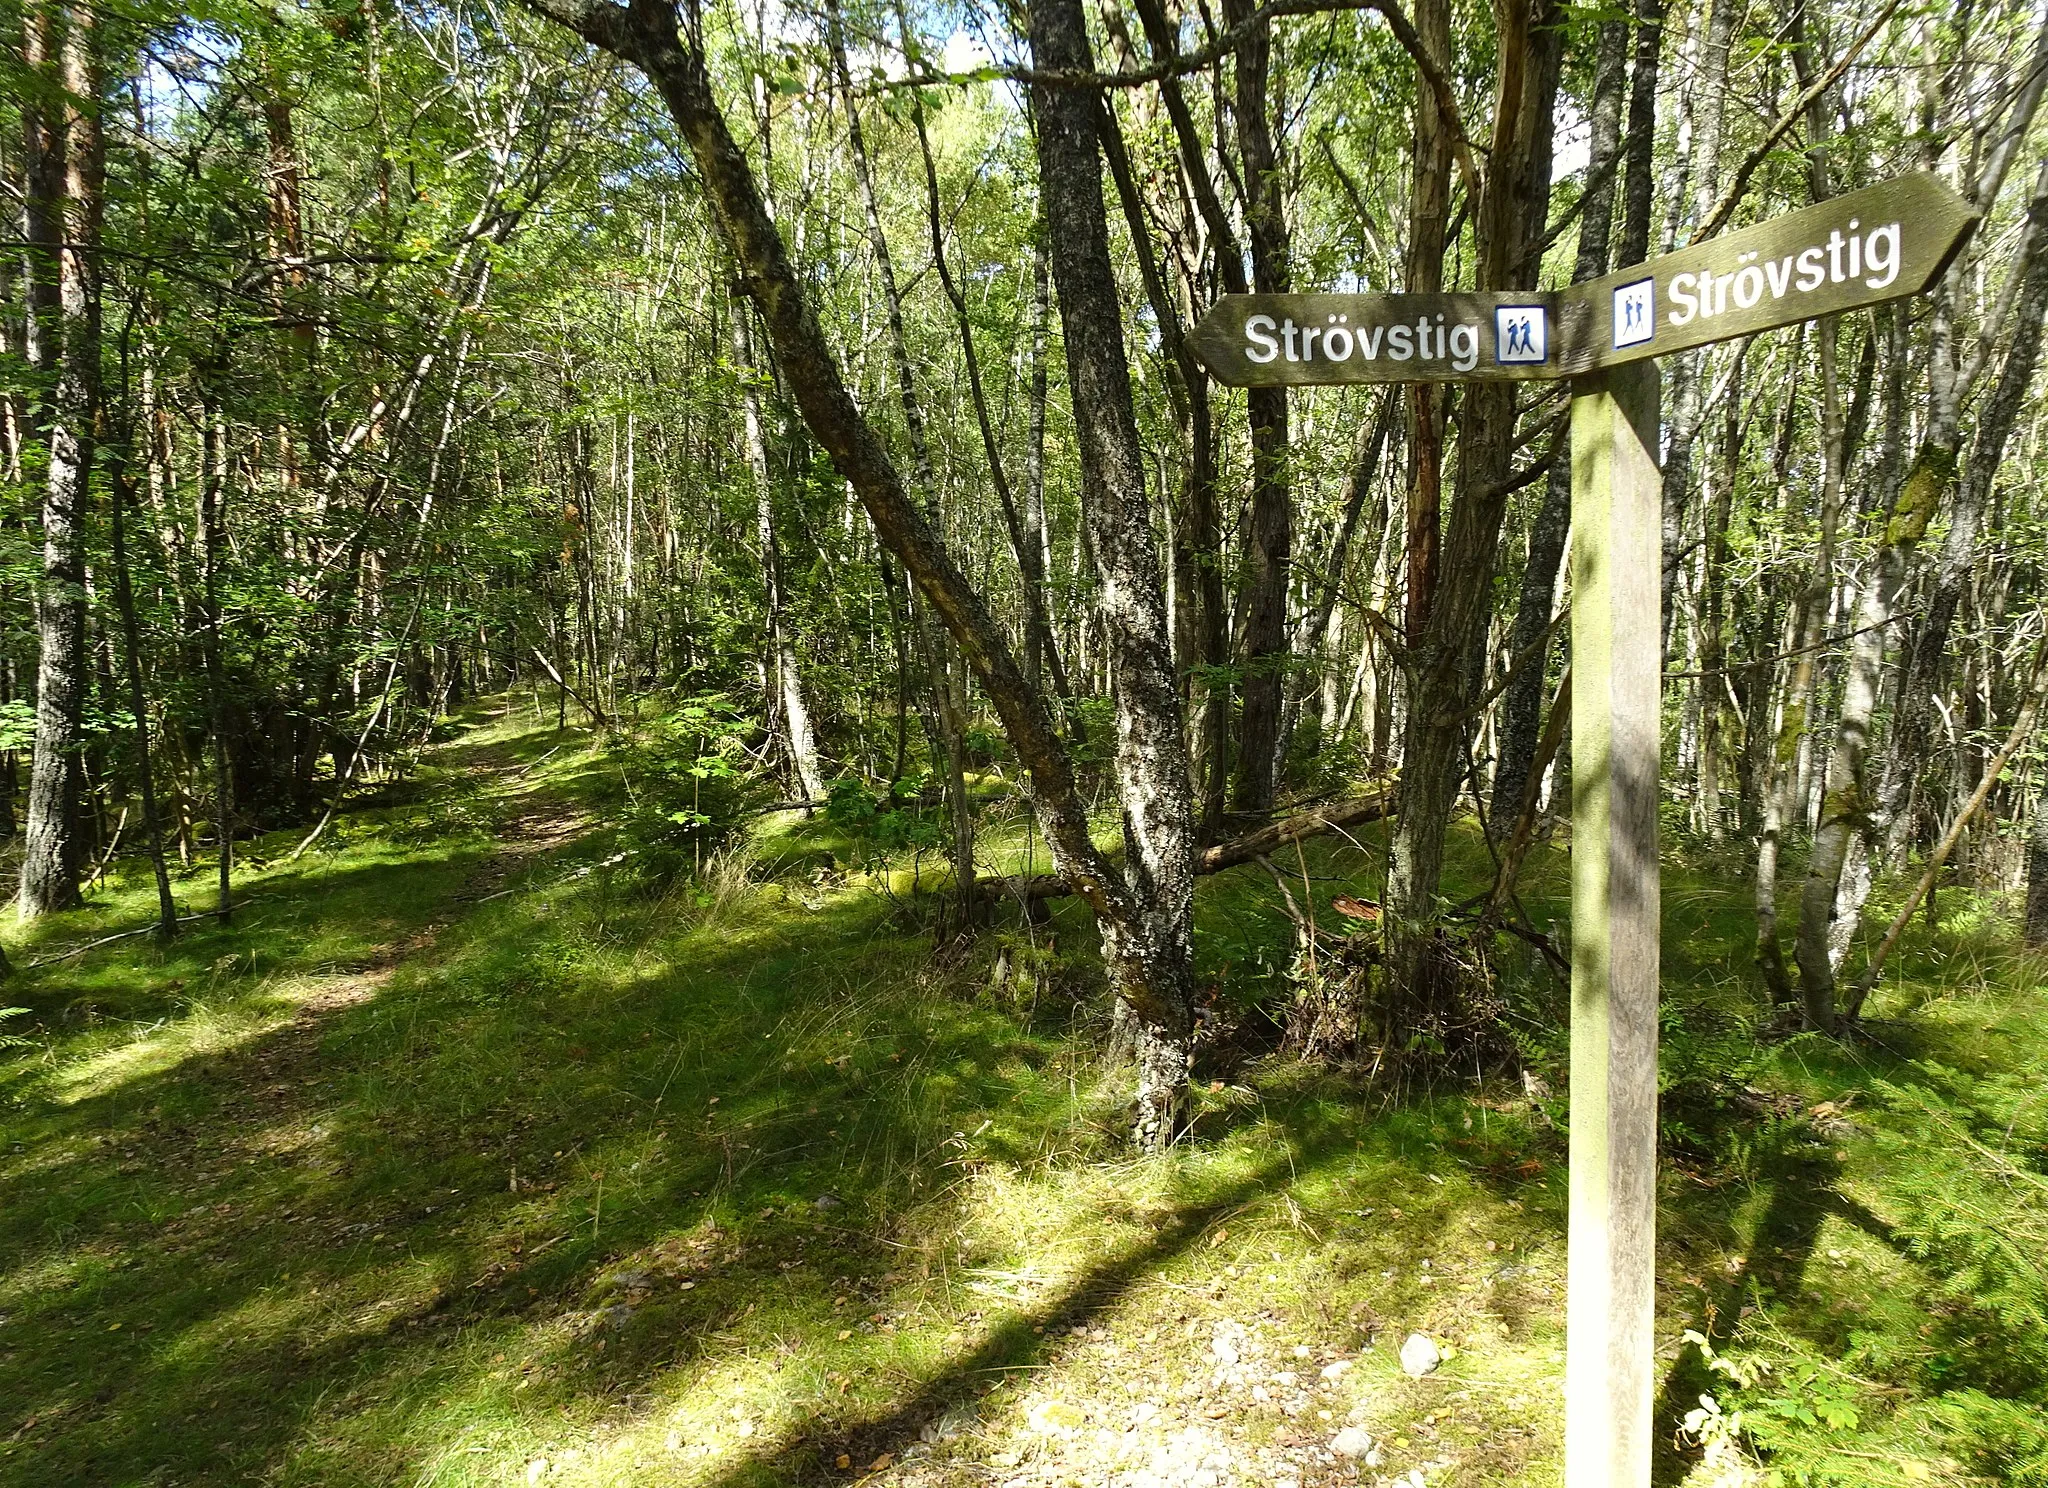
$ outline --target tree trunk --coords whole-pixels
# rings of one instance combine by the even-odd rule
[[[1045,449],[1048,384],[1047,356],[1050,288],[1042,221],[1034,237],[1032,261],[1032,301],[1028,339],[1029,372],[1026,487],[1023,508],[1024,538],[1019,560],[1024,583],[1039,590],[1038,614],[1045,628],[1042,636],[1036,631],[1027,632],[1024,661],[1025,680],[1034,690],[1040,687],[1042,669],[1052,666],[1060,695],[1069,697],[1047,606],[1047,531],[1045,509]]]
[[[1410,649],[1420,645],[1434,598],[1441,538],[1441,484],[1443,391],[1429,384],[1409,384],[1407,442],[1410,465],[1405,538],[1406,584],[1404,639]],[[1443,117],[1434,91],[1418,81],[1415,106],[1416,141],[1412,153],[1408,244],[1404,266],[1404,289],[1412,294],[1441,291],[1448,227],[1450,180],[1452,160],[1451,122]],[[1449,0],[1417,0],[1413,19],[1425,53],[1438,68],[1448,67],[1450,55]],[[1412,688],[1413,671],[1409,671],[1405,694]],[[1396,874],[1401,851],[1396,845]]]
[[[1186,515],[1186,543],[1196,576],[1201,672],[1198,751],[1202,766],[1199,828],[1204,841],[1213,840],[1221,829],[1229,786],[1231,701],[1229,612],[1223,581],[1223,538],[1218,506],[1219,458],[1207,376],[1197,366],[1188,383],[1190,461]],[[1217,193],[1203,138],[1186,101],[1179,77],[1170,74],[1159,81],[1160,94],[1173,127],[1182,173],[1207,236],[1206,249],[1218,283],[1230,294],[1249,290],[1235,228]],[[1169,62],[1178,55],[1177,33],[1158,0],[1135,0],[1155,63]],[[1195,285],[1186,284],[1190,316],[1198,310]]]
[[[2045,163],[2035,183],[2025,234],[2013,267],[2021,286],[2010,321],[2014,327],[1997,390],[1980,418],[1969,460],[1960,467],[1948,527],[1932,579],[1922,621],[1912,636],[1902,669],[1888,771],[1879,809],[1887,833],[1885,857],[1895,859],[1913,837],[1923,770],[1932,758],[1932,700],[1951,661],[1951,634],[1964,591],[1976,569],[1991,483],[2039,353],[2042,318],[2048,303],[2048,167]],[[1942,485],[1957,468],[1954,453],[1930,440],[1923,446],[1912,479],[1933,479]]]
[[[221,924],[228,924],[232,913],[231,884],[234,851],[235,793],[230,754],[231,710],[224,657],[225,639],[221,571],[226,529],[225,506],[228,471],[225,428],[217,408],[204,406],[205,427],[200,485],[199,533],[202,552],[203,655],[211,717],[211,748],[215,780],[218,847],[216,915]],[[337,782],[353,764],[353,755],[348,762],[336,758]]]
[[[1954,585],[1953,573],[1969,567],[1975,560],[1978,514],[1957,508],[1939,559],[1931,597],[1904,645],[1872,830],[1884,861],[1894,861],[1921,824],[1917,803],[1921,769],[1931,756],[1933,689],[1946,663],[1947,635],[1954,613],[1953,601],[1944,602],[1943,589]],[[1911,477],[1931,481],[1933,507],[1940,508],[1957,481],[1961,410],[1988,361],[1989,339],[1983,336],[1967,361],[1959,356],[1954,325],[1960,302],[1975,291],[1976,278],[1959,256],[1932,295],[1928,323],[1928,398],[1924,428]],[[1991,211],[2048,88],[2048,16],[2044,16],[2024,84],[2012,103],[2001,137],[1985,153],[1966,194],[1981,211]],[[1925,168],[1938,166],[1941,140],[1950,136],[1958,88],[1941,88],[1920,131]],[[2030,225],[2028,241],[2014,261],[2006,294],[2024,282],[2035,239]]]
[[[136,726],[136,771],[146,846],[156,883],[159,905],[159,938],[169,940],[177,934],[177,912],[165,858],[150,742],[148,702],[143,670],[141,631],[137,615],[126,538],[126,515],[133,507],[134,483],[127,457],[132,438],[110,456],[111,511],[110,538],[116,602],[123,633],[125,700]]]
[[[24,919],[74,906],[80,901],[79,827],[82,712],[87,681],[85,534],[99,397],[100,317],[98,249],[102,211],[102,167],[97,20],[89,8],[70,9],[60,46],[64,102],[61,207],[37,206],[61,224],[63,242],[56,255],[57,300],[51,334],[58,378],[51,399],[48,432],[49,458],[42,511],[43,561],[35,611],[40,651],[34,742],[19,903]],[[40,13],[28,20],[26,34],[47,43],[52,25]],[[32,167],[31,182],[49,180],[50,172]]]
[[[847,110],[850,151],[863,203],[866,231],[884,298],[892,360],[916,485],[929,521],[938,522],[937,489],[922,410],[909,355],[900,292],[881,215],[879,198],[847,64],[840,15],[836,2],[828,11],[828,35],[833,65]],[[918,634],[931,680],[934,711],[945,773],[952,831],[950,852],[960,929],[969,928],[980,916],[975,884],[973,816],[965,785],[966,686],[955,665],[951,646],[927,621],[922,609],[913,602]]]
[[[1501,702],[1498,760],[1490,800],[1490,824],[1497,837],[1513,829],[1539,740],[1539,723],[1550,648],[1542,644],[1552,624],[1557,582],[1570,525],[1570,458],[1561,456],[1551,465],[1542,501],[1530,524],[1527,559],[1516,614],[1507,639],[1512,672]],[[1600,28],[1591,112],[1586,192],[1572,282],[1584,282],[1605,274],[1615,198],[1615,180],[1629,31],[1625,21],[1611,20]]]
[[[1985,765],[1973,792],[1957,809],[1943,835],[1929,854],[1927,865],[1892,922],[1849,999],[1845,1014],[1852,1023],[1860,1018],[1867,999],[1911,917],[1924,898],[1927,904],[1930,930],[1934,924],[1934,888],[1942,868],[1973,818],[1986,802],[2010,760],[2030,734],[2048,689],[2048,642],[2037,642],[2018,714],[2000,750]]]
[[[2044,778],[2034,795],[2027,847],[2022,935],[2025,944],[2034,947],[2048,946],[2048,776]]]
[[[1389,940],[1381,1016],[1405,1023],[1407,1009],[1432,1009],[1452,990],[1431,962],[1446,834],[1463,785],[1467,765],[1466,733],[1484,679],[1475,663],[1490,619],[1500,530],[1506,511],[1516,423],[1517,383],[1466,384],[1460,408],[1458,494],[1443,543],[1443,563],[1419,630],[1410,630],[1410,701],[1386,913]],[[1501,32],[1490,159],[1484,192],[1474,211],[1478,290],[1526,288],[1536,274],[1530,247],[1543,231],[1550,177],[1553,109],[1563,49],[1555,8],[1544,0],[1512,0],[1498,8]]]
[[[1663,0],[1637,0],[1635,40],[1629,94],[1622,229],[1614,260],[1619,267],[1641,262],[1647,257],[1655,186],[1654,151],[1656,136],[1656,102],[1666,6]]]
[[[1125,943],[1110,954],[1118,991],[1136,1025],[1139,1071],[1137,1141],[1152,1150],[1172,1141],[1183,1117],[1192,1035],[1192,924],[1194,831],[1185,739],[1170,655],[1169,622],[1135,419],[1117,283],[1110,253],[1093,96],[1081,90],[1034,85],[1038,159],[1081,456],[1084,508],[1101,582],[1101,599],[1118,709],[1117,769],[1124,809],[1125,869],[1138,905],[1130,922],[1104,921],[1105,947]],[[1041,68],[1092,70],[1093,62],[1079,0],[1039,0],[1030,11],[1032,57]],[[1142,985],[1130,986],[1132,966],[1143,965]]]
[[[1793,990],[1778,936],[1777,875],[1784,832],[1800,810],[1801,756],[1815,695],[1821,638],[1834,579],[1834,559],[1842,507],[1843,419],[1836,364],[1839,317],[1823,317],[1816,326],[1823,387],[1823,484],[1816,555],[1794,604],[1789,634],[1793,650],[1782,716],[1765,788],[1765,824],[1756,864],[1757,962],[1776,1002],[1790,1002]],[[1832,1031],[1835,1014],[1831,992],[1824,996],[1818,984],[1802,979],[1804,1015],[1809,1027]]]
[[[1723,669],[1725,661],[1727,535],[1736,487],[1740,479],[1746,421],[1742,393],[1748,347],[1739,344],[1734,355],[1724,419],[1720,469],[1710,499],[1705,522],[1698,637],[1699,677],[1696,693],[1700,727],[1697,799],[1702,829],[1710,842],[1721,843],[1726,835],[1721,796],[1724,778],[1728,680]]]
[[[756,491],[756,528],[762,559],[766,627],[775,706],[779,709],[797,794],[808,803],[822,801],[825,790],[809,711],[803,692],[785,594],[785,582],[773,502],[773,482],[768,456],[760,384],[762,376],[756,365],[744,305],[735,303],[731,315],[733,355],[741,383],[745,448]]]
[[[1306,606],[1289,647],[1298,658],[1317,657],[1323,650],[1337,606],[1355,535],[1368,496],[1379,484],[1380,473],[1398,405],[1397,395],[1390,389],[1378,397],[1372,418],[1360,426],[1354,449],[1341,512],[1327,558],[1316,581],[1319,592],[1314,603]],[[1330,691],[1324,684],[1336,670],[1325,660],[1320,677],[1290,691],[1284,705],[1275,761],[1285,761],[1309,691]],[[1335,718],[1335,708],[1319,706],[1317,710],[1325,727]],[[1375,521],[1372,531],[1376,543],[1379,523]]]
[[[1673,615],[1677,568],[1685,548],[1684,525],[1692,487],[1692,450],[1702,416],[1703,373],[1708,350],[1681,354],[1672,360],[1669,373],[1671,414],[1667,424],[1662,496],[1663,586],[1661,632],[1668,646]],[[1693,180],[1693,219],[1704,220],[1718,196],[1721,141],[1726,113],[1728,58],[1737,8],[1733,0],[1710,0],[1693,100],[1697,133],[1691,157]]]
[[[1827,315],[1814,324],[1822,384],[1822,489],[1818,550],[1804,588],[1794,606],[1794,656],[1774,766],[1781,776],[1767,803],[1767,850],[1759,853],[1756,888],[1758,961],[1775,1000],[1789,1001],[1791,987],[1777,933],[1775,877],[1783,833],[1794,811],[1803,811],[1806,772],[1811,766],[1812,736],[1808,725],[1815,697],[1818,651],[1835,580],[1835,554],[1842,510],[1849,437],[1838,368],[1841,317]],[[1804,1021],[1809,1028],[1832,1032],[1836,1021],[1833,969],[1827,955],[1827,932],[1847,843],[1846,829],[1817,836],[1802,894],[1802,915],[1795,946]],[[1826,143],[1831,127],[1824,101],[1817,95],[1808,107],[1809,190],[1816,203],[1834,194]],[[1859,713],[1835,754],[1842,771],[1843,802],[1854,812],[1849,793],[1861,766],[1871,699],[1845,698],[1844,714]],[[1792,60],[1802,85],[1815,71],[1805,35],[1803,8],[1794,11]]]
[[[630,9],[601,0],[529,0],[535,9],[641,69],[657,87],[695,163],[708,201],[805,422],[864,505],[882,543],[904,564],[978,677],[1031,781],[1034,807],[1061,875],[1096,914],[1112,985],[1149,1032],[1140,1075],[1138,1138],[1149,1146],[1170,1142],[1184,1107],[1190,1024],[1192,891],[1185,755],[1168,658],[1165,611],[1136,452],[1127,370],[1111,376],[1103,363],[1121,360],[1121,332],[1108,256],[1091,101],[1079,115],[1069,89],[1041,99],[1039,147],[1046,163],[1048,218],[1082,443],[1110,643],[1122,661],[1119,759],[1129,851],[1122,873],[1097,849],[1071,762],[1042,698],[1030,687],[987,607],[942,547],[843,381],[838,362],[710,86],[704,57],[679,30],[677,9],[661,0],[638,0]],[[1048,33],[1041,66],[1089,65],[1083,21],[1070,0],[1065,7],[1039,6],[1032,19]],[[1103,408],[1114,418],[1120,398],[1123,424],[1110,441],[1098,437]],[[1106,441],[1120,461],[1111,484],[1098,460]]]
[[[1288,649],[1287,629],[1293,517],[1288,473],[1289,441],[1287,390],[1283,387],[1251,387],[1245,393],[1251,441],[1251,492],[1247,542],[1246,612],[1243,637],[1244,675],[1234,805],[1237,811],[1260,815],[1272,811],[1278,782],[1277,752]],[[1270,26],[1264,23],[1251,31],[1237,53],[1235,115],[1246,197],[1246,217],[1256,293],[1285,293],[1291,287],[1281,165],[1275,152],[1268,112]],[[1225,17],[1232,26],[1243,23],[1253,10],[1249,0],[1225,0]]]

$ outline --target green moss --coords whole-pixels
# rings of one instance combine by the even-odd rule
[[[969,1483],[1009,1456],[1099,1481],[1098,1437],[1149,1442],[1137,1405],[1252,1456],[1318,1444],[1354,1414],[1386,1443],[1383,1474],[1454,1456],[1460,1483],[1556,1483],[1564,1262],[1563,1107],[1508,1079],[1396,1090],[1276,1060],[1204,1064],[1194,1139],[1164,1159],[1133,1161],[1115,1143],[1124,1078],[1105,1063],[1090,926],[1071,902],[1039,926],[1008,916],[972,947],[935,958],[903,879],[890,899],[823,819],[782,818],[690,880],[639,875],[605,814],[620,787],[615,750],[497,718],[445,748],[409,801],[348,814],[328,847],[288,865],[285,839],[257,846],[240,919],[161,948],[137,938],[23,973],[8,993],[35,1043],[0,1069],[0,1484],[797,1483],[916,1448],[933,1483]],[[1759,1382],[1739,1389],[1689,1355],[1669,1377],[1664,1438],[1703,1390],[1751,1413],[1786,1469],[1846,1485],[1875,1458],[2026,1481],[2042,1385],[2026,1273],[1969,1214],[1985,1197],[2036,1181],[1986,1169],[1973,1143],[2039,1173],[2043,966],[2014,952],[2000,916],[1951,891],[1945,930],[1912,930],[1882,999],[1885,1045],[1770,1044],[1748,957],[1747,866],[1674,838],[1666,860],[1662,1340],[1697,1327]],[[1249,1023],[1285,1008],[1291,943],[1272,880],[1253,867],[1203,881],[1197,918],[1203,996]],[[1510,943],[1487,962],[1531,1072],[1563,1089],[1562,983]],[[147,919],[151,889],[138,878],[77,914],[9,933],[19,963]],[[1321,917],[1338,893],[1380,898],[1375,855],[1333,838],[1279,861]],[[1531,924],[1564,935],[1567,853],[1539,847],[1521,884]],[[1451,901],[1488,882],[1486,845],[1464,826],[1448,844]],[[1392,1360],[1410,1328],[1453,1345],[1444,1371],[1412,1382]],[[1258,1378],[1212,1395],[1216,1337],[1264,1350]],[[1024,865],[1024,822],[990,802],[983,847],[997,865]],[[1292,1418],[1250,1395],[1286,1370],[1312,1381],[1312,1405]],[[917,1446],[925,1426],[959,1418],[969,1434]],[[1325,1389],[1320,1367],[1341,1356],[1356,1366]]]
[[[1923,538],[1940,504],[1942,495],[1956,480],[1957,460],[1955,451],[1929,443],[1922,445],[1913,466],[1901,484],[1887,523],[1885,541],[1888,546],[1910,549]]]

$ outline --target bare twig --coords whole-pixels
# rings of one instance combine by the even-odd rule
[[[2048,689],[2048,641],[2037,649],[2026,699],[2003,746],[1986,767],[1975,790],[1956,815],[1930,857],[1926,869],[1894,919],[1857,986],[1845,1014],[1852,1023],[1859,1017],[1864,1003],[1878,981],[1884,966],[1916,909],[1933,886],[1941,870],[1972,818],[1987,800],[2005,768],[2030,733],[2041,706],[2044,689]]]
[[[1902,0],[1888,0],[1879,13],[1830,70],[1797,96],[1737,168],[1726,191],[1686,244],[1696,246],[1718,233],[1738,206],[1756,170],[1817,98],[1839,81],[1867,45],[1889,21]]]
[[[97,939],[64,951],[23,963],[25,969],[33,969],[62,962],[103,946],[161,930],[161,920],[152,920],[149,924]],[[183,924],[216,918],[220,912],[216,909],[194,914],[177,917],[175,924]],[[232,906],[230,910],[240,910],[259,900],[252,897]]]

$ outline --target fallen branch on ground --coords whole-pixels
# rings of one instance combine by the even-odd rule
[[[157,919],[144,926],[116,933],[64,951],[23,963],[23,969],[34,969],[76,957],[96,948],[134,937],[158,931],[162,928],[162,921]],[[178,917],[174,922],[180,925],[219,917],[220,912],[217,908]],[[230,906],[229,912],[245,908],[259,900],[252,898]]]
[[[1898,912],[1856,986],[1844,1013],[1852,1024],[1861,1018],[1863,1007],[1882,974],[1885,965],[1917,908],[1934,886],[1943,867],[1972,818],[1985,803],[2008,764],[2029,735],[2048,691],[2048,641],[2044,641],[2036,650],[2027,696],[2000,751],[1987,765],[1974,792],[1957,813],[1927,862],[1926,868]]]
[[[1388,790],[1376,794],[1332,803],[1301,812],[1240,837],[1202,850],[1196,858],[1196,875],[1210,875],[1257,859],[1291,843],[1383,818],[1391,813],[1392,791]],[[1063,897],[1073,892],[1062,874],[1048,874],[987,877],[977,880],[977,892],[987,898],[1008,898],[1026,902]]]

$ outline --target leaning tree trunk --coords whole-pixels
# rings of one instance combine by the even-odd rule
[[[39,647],[36,717],[19,905],[24,918],[74,906],[80,901],[79,826],[82,712],[87,682],[85,534],[99,395],[100,319],[98,247],[102,209],[102,166],[96,19],[88,7],[71,8],[61,44],[64,109],[61,207],[53,214],[64,235],[56,254],[57,305],[52,336],[58,377],[50,401],[47,474],[42,509],[42,574],[35,605]],[[49,38],[38,17],[28,21],[28,35]],[[30,176],[47,181],[50,173],[38,168]]]
[[[1062,205],[1049,219],[1069,355],[1089,471],[1100,472],[1099,411],[1121,396],[1123,427],[1111,442],[1124,466],[1086,486],[1122,702],[1118,757],[1130,851],[1122,873],[1097,848],[1073,766],[1042,697],[1030,688],[995,618],[945,550],[844,382],[838,361],[711,87],[704,55],[679,27],[676,7],[665,0],[527,0],[531,7],[642,70],[656,86],[695,162],[707,201],[805,422],[866,509],[879,539],[904,565],[974,670],[1030,780],[1034,807],[1063,880],[1095,912],[1111,982],[1139,1025],[1152,1032],[1140,1093],[1138,1138],[1152,1147],[1170,1141],[1184,1105],[1190,1022],[1192,873],[1185,755],[1165,640],[1165,609],[1144,501],[1127,371],[1103,384],[1105,337],[1121,362],[1121,337],[1102,213],[1091,109],[1078,118],[1054,96],[1040,114],[1040,147],[1054,156],[1046,197]],[[1065,11],[1042,5],[1034,18],[1058,43],[1049,56],[1087,55],[1082,19],[1070,0]],[[1093,192],[1093,214],[1067,210]]]

